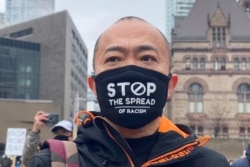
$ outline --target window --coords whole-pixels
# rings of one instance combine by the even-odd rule
[[[29,65],[27,65],[26,68],[26,72],[30,73],[32,71],[32,67]]]
[[[199,59],[195,58],[193,60],[193,69],[196,70],[198,69],[198,60]]]
[[[203,136],[204,134],[204,128],[205,127],[201,126],[190,125],[190,127],[194,133],[195,134],[199,136]]]
[[[245,127],[240,127],[239,130],[239,137],[241,138],[245,138]]]
[[[19,86],[24,86],[25,85],[25,81],[23,80],[19,80]]]
[[[220,131],[220,127],[216,126],[215,128],[214,126],[214,136],[215,138],[219,137]]]
[[[241,126],[240,128],[239,126],[239,137],[242,138],[250,138],[250,127]]]
[[[247,137],[250,138],[250,127],[248,127],[247,130]]]
[[[226,31],[225,27],[213,27],[212,30],[212,37],[213,47],[223,47],[225,46],[226,36]]]
[[[228,127],[224,125],[222,126],[215,126],[214,129],[214,137],[217,138],[228,138],[229,134],[228,133]]]
[[[247,68],[247,62],[246,58],[242,58],[241,61],[241,70],[246,70]]]
[[[31,86],[31,81],[30,80],[26,80],[26,86]]]
[[[203,136],[204,134],[204,128],[202,126],[198,126],[198,131],[197,135],[199,136]]]
[[[185,68],[186,70],[190,70],[191,69],[191,65],[190,58],[186,58],[185,63]]]
[[[250,85],[246,83],[244,83],[240,85],[239,86],[237,90],[238,92],[237,91],[238,99],[238,112],[241,113],[250,113]]]
[[[219,70],[219,62],[218,58],[215,58],[213,64],[214,71],[215,70]]]
[[[226,68],[226,59],[224,58],[216,58],[218,57],[214,58],[213,63],[213,69],[217,71],[220,70],[225,70]]]
[[[223,133],[228,133],[228,127],[223,127]]]
[[[203,90],[201,85],[197,83],[192,83],[194,84],[190,85],[188,92],[189,100],[189,112],[193,113],[194,112],[203,112]]]
[[[250,59],[249,57],[247,64],[248,68],[247,66],[247,69],[250,70]]]
[[[26,29],[16,32],[10,34],[9,36],[15,38],[16,38],[29,35],[33,33],[33,28],[30,28]]]
[[[195,134],[196,129],[197,128],[193,125],[190,125],[190,127],[193,131]]]
[[[235,70],[239,70],[239,59],[238,58],[234,58],[234,68]]]
[[[200,61],[200,68],[201,70],[205,70],[205,64],[206,66],[205,59],[206,58],[201,58]]]
[[[221,70],[225,70],[226,68],[226,62],[225,58],[222,58],[221,61],[220,66],[221,64]]]

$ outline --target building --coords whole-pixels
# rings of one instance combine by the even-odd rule
[[[95,95],[89,87],[87,91],[88,92],[87,97],[87,110],[90,111],[100,111],[100,109],[99,104]]]
[[[171,109],[168,114],[175,123],[183,123],[191,126],[197,135],[207,134],[215,138],[235,138],[250,139],[250,79],[249,75],[250,71],[250,20],[242,9],[235,0],[197,0],[189,14],[179,28],[174,30],[172,45],[172,53],[174,65],[174,73],[179,74],[179,80],[172,99],[171,100]]]
[[[72,120],[74,112],[75,95],[78,91],[79,96],[85,98],[87,97],[87,49],[70,16],[67,11],[63,11],[35,19],[25,22],[0,29],[0,37],[27,42],[36,43],[40,45],[39,74],[39,89],[37,97],[29,96],[23,97],[26,99],[52,100],[56,104],[60,105],[61,109],[60,115],[62,119],[68,119]],[[26,59],[26,69],[33,70],[28,68],[29,59]],[[86,101],[79,104],[86,108]],[[30,85],[35,84],[31,82]],[[25,82],[27,85],[27,80]]]
[[[195,2],[195,0],[175,0],[175,11],[174,15],[177,16],[187,16],[192,8],[192,7]]]
[[[11,25],[19,23],[26,21],[43,16],[54,13],[55,9],[55,0],[6,0],[6,4],[5,13],[6,11],[5,19],[5,23],[9,25]]]
[[[0,27],[1,29],[4,25],[5,24],[4,17],[5,16],[3,12],[2,14],[0,11]]]
[[[171,33],[174,26],[174,11],[175,7],[174,9],[175,5],[174,0],[167,0],[165,1],[166,5],[166,37],[169,42],[171,42]]]
[[[1,124],[0,129],[0,155],[3,155],[5,149],[5,145],[7,136],[7,132],[8,128],[23,128],[27,129],[27,133],[32,128],[34,116],[38,110],[42,109],[45,111],[52,111],[59,114],[61,109],[60,106],[56,104],[49,100],[28,100],[6,99],[0,99],[0,120]],[[53,136],[51,132],[50,131],[51,126],[44,126],[41,131],[40,135],[41,137],[41,141],[43,141],[48,138],[53,138]]]
[[[195,1],[196,0],[167,0],[166,3],[166,36],[169,42],[170,41],[171,43],[172,39],[171,39],[172,34],[171,34],[176,24],[176,17],[180,17],[183,19],[188,15]]]
[[[26,99],[39,99],[39,91],[40,61],[40,44],[9,39],[0,37],[0,98]]]
[[[239,0],[239,4],[248,16],[249,18],[250,16],[250,0]]]

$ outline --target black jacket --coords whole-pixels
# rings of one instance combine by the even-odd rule
[[[158,130],[158,136],[157,141],[149,154],[148,160],[141,166],[146,167],[186,167],[229,167],[228,161],[223,155],[202,146],[206,138],[199,139],[195,135],[191,134],[189,128],[183,125],[178,127],[166,118],[162,117],[161,125]],[[123,137],[105,120],[101,117],[97,116],[94,121],[90,121],[79,127],[77,137],[75,141],[77,145],[78,149],[81,167],[139,167],[139,165],[134,154]],[[50,151],[46,149],[35,155],[31,162],[31,167],[50,167]],[[143,148],[143,143],[141,143],[141,144]]]

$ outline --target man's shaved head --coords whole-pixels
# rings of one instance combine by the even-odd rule
[[[95,68],[96,54],[98,50],[100,41],[101,41],[103,34],[104,34],[111,28],[115,25],[121,23],[119,22],[130,21],[140,21],[152,26],[154,28],[159,32],[164,40],[164,41],[169,53],[168,52],[169,58],[169,69],[171,70],[172,63],[171,62],[171,55],[169,50],[170,50],[168,41],[162,32],[158,29],[143,19],[138,17],[132,16],[126,16],[128,17],[124,17],[118,20],[109,28],[100,35],[97,40],[94,47],[93,60],[93,68],[95,72]]]

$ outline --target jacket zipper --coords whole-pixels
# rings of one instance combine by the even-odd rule
[[[175,153],[180,153],[182,151],[186,149],[186,152],[186,153],[191,152],[191,151],[192,150],[188,151],[188,148],[192,148],[191,147],[198,144],[198,142],[196,141],[191,143],[190,143],[183,146],[177,149],[164,154],[160,156],[148,161],[141,166],[142,167],[148,167],[148,166],[156,164],[160,162],[167,162],[173,160],[171,159],[166,159],[167,156],[177,154]],[[181,157],[185,156],[186,155],[185,152],[182,152],[182,154],[183,156],[179,156]],[[178,156],[176,159],[179,158]]]

